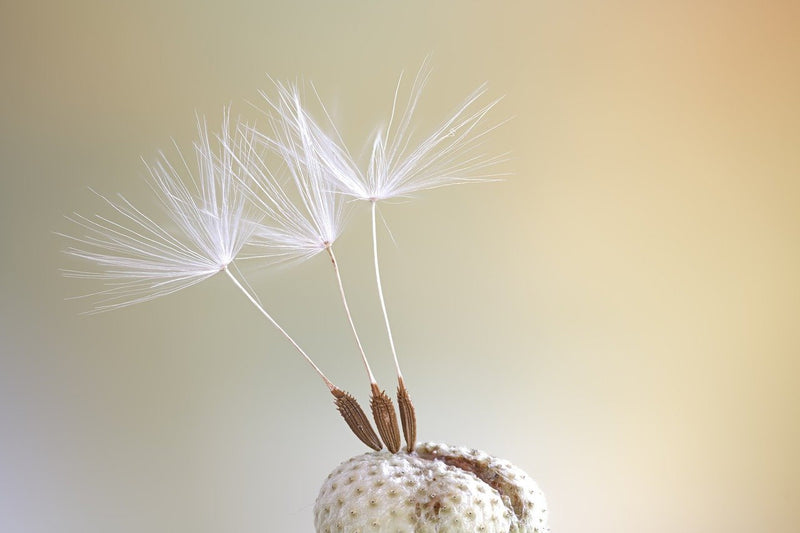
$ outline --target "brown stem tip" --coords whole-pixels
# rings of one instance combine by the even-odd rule
[[[348,393],[340,389],[334,387],[331,392],[335,398],[335,404],[339,412],[355,435],[365,444],[378,452],[383,447],[364,412],[354,397]]]
[[[393,404],[390,398],[373,383],[372,388],[371,407],[378,431],[390,452],[395,453],[400,450],[401,441],[398,424]]]
[[[397,397],[399,410],[402,424],[403,432],[407,444],[406,449],[409,453],[414,452],[416,437],[416,427],[417,423],[414,407],[402,378],[398,378],[398,384]]]

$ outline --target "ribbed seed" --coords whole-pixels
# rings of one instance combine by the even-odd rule
[[[390,452],[395,453],[400,449],[401,441],[398,424],[393,404],[391,400],[385,392],[380,390],[376,384],[372,384],[371,408],[377,427],[379,433]]]
[[[416,417],[414,407],[402,378],[398,378],[398,389],[397,393],[398,405],[402,424],[403,432],[407,444],[406,449],[409,453],[414,452],[416,437]]]
[[[335,403],[338,410],[352,431],[364,444],[377,451],[381,450],[383,446],[371,425],[368,419],[355,398],[348,393],[338,388],[335,388],[331,391],[335,398]]]

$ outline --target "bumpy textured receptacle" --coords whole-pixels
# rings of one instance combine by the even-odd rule
[[[380,532],[403,533],[548,533],[546,499],[534,481],[521,470],[510,463],[476,450],[422,442],[413,453],[392,454],[385,452],[369,453],[357,456],[343,463],[331,473],[321,489],[314,508],[316,533],[358,533]]]

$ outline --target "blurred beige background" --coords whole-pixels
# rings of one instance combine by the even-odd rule
[[[321,481],[338,462],[365,449],[339,421],[326,390],[298,357],[221,277],[155,302],[97,316],[79,316],[86,304],[65,299],[90,288],[60,277],[65,213],[91,213],[99,206],[87,186],[109,194],[120,192],[150,207],[140,157],[150,159],[173,138],[184,147],[193,139],[195,110],[216,119],[228,101],[246,116],[268,78],[312,80],[339,115],[348,139],[360,138],[385,116],[400,69],[414,70],[430,52],[434,69],[419,123],[430,126],[478,84],[488,80],[491,95],[507,95],[496,115],[516,117],[493,136],[492,148],[512,151],[515,175],[505,183],[435,191],[412,202],[383,208],[398,246],[383,242],[386,292],[405,372],[420,415],[420,437],[486,449],[519,464],[538,480],[550,500],[552,530],[563,533],[639,531],[794,532],[800,522],[800,327],[800,5],[796,2],[130,2],[4,3],[0,20],[0,251],[0,531],[6,533],[311,532],[311,509]],[[285,270],[253,273],[252,280],[275,313],[340,384],[366,398],[367,387],[324,260]],[[356,315],[380,380],[389,387],[393,376],[370,275],[367,216],[355,214],[338,252]]]

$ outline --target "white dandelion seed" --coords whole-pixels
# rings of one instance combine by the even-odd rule
[[[421,96],[431,74],[431,69],[426,59],[415,77],[408,96],[401,105],[400,96],[403,80],[402,74],[396,86],[390,115],[386,125],[377,129],[371,144],[370,154],[366,167],[362,169],[354,160],[323,105],[328,123],[333,127],[334,136],[327,136],[319,126],[310,128],[319,156],[329,168],[329,175],[344,194],[371,202],[412,196],[420,191],[458,184],[497,179],[507,174],[497,170],[497,165],[507,160],[508,153],[492,154],[483,151],[487,136],[506,121],[487,123],[487,115],[500,102],[500,98],[481,104],[487,92],[486,85],[481,85],[426,137],[415,144],[413,121]]]
[[[200,282],[227,268],[256,229],[255,211],[250,208],[236,180],[232,159],[210,141],[205,120],[198,119],[199,138],[194,147],[196,171],[192,171],[189,163],[179,151],[180,165],[176,168],[162,152],[155,163],[147,165],[150,185],[168,219],[167,223],[161,222],[139,209],[121,195],[113,199],[100,195],[112,212],[112,218],[97,214],[90,217],[75,214],[66,218],[83,230],[83,234],[60,234],[74,243],[64,251],[69,255],[86,260],[96,267],[88,271],[64,270],[65,276],[100,280],[106,283],[107,289],[87,296],[97,298],[93,312],[105,311],[151,300],[177,291]],[[219,143],[227,142],[228,111]]]
[[[409,451],[413,448],[415,434],[414,411],[402,376],[383,291],[379,265],[376,214],[378,202],[396,198],[407,197],[424,190],[465,183],[494,180],[506,174],[496,170],[498,164],[507,159],[507,154],[492,154],[482,151],[488,135],[503,123],[487,123],[487,115],[501,99],[496,99],[484,104],[480,103],[486,93],[486,86],[482,85],[464,100],[458,108],[426,137],[415,145],[412,122],[423,90],[430,76],[431,70],[426,59],[414,80],[409,95],[403,105],[399,104],[402,81],[402,75],[396,87],[388,124],[375,132],[366,169],[359,168],[326,110],[325,114],[334,134],[330,136],[314,123],[308,127],[315,150],[327,168],[326,174],[343,193],[357,199],[371,202],[371,215],[373,259],[378,295],[398,379],[398,396]]]
[[[272,99],[265,92],[261,93],[267,103],[271,136],[250,127],[242,127],[246,148],[239,156],[249,180],[245,185],[258,205],[263,209],[266,222],[256,236],[255,244],[261,244],[267,252],[262,256],[279,260],[294,259],[307,259],[325,250],[332,263],[343,307],[372,389],[372,404],[379,431],[391,452],[399,449],[399,431],[391,401],[378,386],[352,317],[334,249],[334,243],[339,236],[344,216],[345,198],[335,189],[329,176],[330,168],[320,156],[316,143],[321,136],[319,129],[302,105],[298,86],[274,82],[278,96]],[[290,177],[288,186],[282,184],[269,169],[262,147],[278,155],[287,169]]]
[[[481,87],[429,136],[413,148],[411,120],[429,73],[426,62],[416,79],[403,111],[398,113],[398,84],[388,125],[376,133],[366,169],[360,172],[338,134],[327,136],[302,106],[298,87],[277,84],[278,98],[269,102],[273,136],[264,135],[252,128],[238,127],[231,136],[227,108],[222,131],[210,139],[205,121],[198,119],[199,139],[194,146],[196,166],[191,167],[181,154],[177,169],[164,155],[149,167],[152,189],[166,213],[167,223],[150,216],[120,196],[112,199],[100,195],[112,212],[112,216],[67,216],[78,229],[76,235],[59,234],[72,241],[65,253],[95,265],[91,271],[65,270],[67,276],[104,281],[106,288],[89,296],[96,297],[95,313],[151,300],[181,290],[222,272],[314,368],[333,394],[337,408],[359,440],[379,452],[383,446],[356,399],[333,384],[286,331],[268,313],[235,266],[252,240],[262,252],[248,256],[275,261],[309,258],[325,250],[332,261],[342,301],[372,385],[372,412],[382,438],[392,453],[399,452],[400,437],[392,401],[377,387],[351,316],[333,247],[341,231],[344,210],[342,194],[371,202],[374,265],[381,306],[398,376],[398,401],[409,454],[372,453],[354,457],[334,470],[322,487],[313,510],[316,531],[386,529],[548,532],[546,499],[534,481],[513,465],[477,450],[430,443],[415,446],[416,424],[414,409],[402,379],[383,295],[377,249],[376,202],[413,194],[421,190],[496,177],[490,171],[504,156],[489,156],[479,152],[485,136],[497,126],[484,127],[484,117],[497,101],[475,109],[485,90]],[[276,153],[288,170],[287,184],[276,180],[266,161]]]
[[[244,179],[242,185],[263,215],[263,222],[255,234],[252,244],[263,247],[264,252],[259,258],[275,261],[305,260],[329,248],[340,237],[345,219],[345,200],[331,184],[327,168],[313,146],[313,138],[317,135],[311,128],[315,126],[301,106],[297,87],[275,83],[279,97],[274,100],[262,92],[269,107],[268,114],[272,137],[253,127],[241,125],[239,131],[240,146],[234,152],[234,156],[242,167]],[[288,176],[288,180],[278,178],[270,167],[272,153],[277,155]]]
[[[335,404],[350,428],[361,441],[378,451],[383,447],[355,398],[333,384],[300,346],[266,310],[244,280],[233,275],[234,260],[258,228],[262,213],[254,208],[241,186],[240,166],[235,155],[245,144],[240,137],[230,137],[229,114],[226,108],[222,131],[212,144],[204,120],[199,120],[199,141],[195,144],[196,176],[182,155],[182,170],[175,169],[163,154],[155,165],[149,166],[153,189],[174,228],[168,228],[135,207],[121,196],[116,202],[103,197],[118,216],[116,220],[98,215],[91,217],[76,215],[67,218],[84,230],[81,236],[59,234],[76,243],[65,250],[67,254],[93,263],[97,269],[90,271],[65,270],[67,276],[105,281],[108,288],[90,296],[100,297],[94,312],[115,309],[167,295],[200,282],[222,271],[272,325],[282,334],[322,379],[335,399]]]
[[[181,154],[181,168],[174,167],[163,153],[155,164],[149,166],[151,187],[171,224],[171,228],[140,210],[119,194],[117,201],[101,196],[116,215],[116,219],[98,215],[87,217],[78,214],[67,218],[84,230],[82,235],[59,234],[76,243],[65,250],[67,254],[91,262],[97,268],[89,271],[65,270],[65,276],[104,281],[108,288],[86,296],[99,298],[92,312],[107,311],[151,300],[196,284],[222,271],[273,326],[280,332],[317,372],[331,391],[339,391],[300,346],[265,309],[243,280],[238,279],[231,271],[235,268],[234,261],[259,227],[261,213],[254,208],[241,188],[238,167],[231,148],[236,141],[230,135],[229,114],[226,108],[221,132],[212,143],[204,119],[198,119],[199,140],[194,145],[196,168],[195,173]]]

